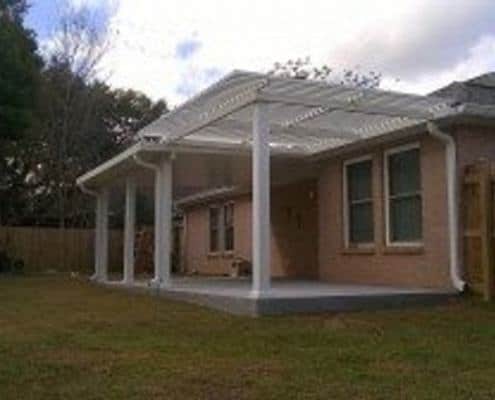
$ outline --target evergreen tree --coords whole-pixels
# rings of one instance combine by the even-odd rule
[[[33,33],[23,27],[22,23],[24,14],[27,8],[25,0],[0,0],[0,140],[20,138],[29,126],[32,120],[32,113],[36,96],[39,69],[41,65],[40,59],[36,53],[37,48]]]

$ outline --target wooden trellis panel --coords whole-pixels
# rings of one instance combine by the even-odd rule
[[[482,294],[486,300],[493,300],[495,293],[495,246],[494,240],[495,212],[494,208],[495,204],[494,192],[495,170],[494,165],[488,162],[480,162],[466,168],[462,188],[462,203],[464,263],[468,285],[473,291]]]

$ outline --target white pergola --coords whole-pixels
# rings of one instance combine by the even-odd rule
[[[151,285],[167,288],[171,284],[170,271],[171,228],[173,193],[179,182],[173,182],[174,176],[178,177],[193,159],[229,155],[235,160],[242,155],[251,155],[252,215],[252,296],[261,297],[270,290],[270,189],[271,161],[286,160],[308,162],[356,143],[368,142],[394,134],[405,134],[431,121],[447,117],[460,112],[459,107],[446,99],[397,93],[371,89],[358,89],[319,82],[275,77],[251,72],[235,71],[218,82],[149,125],[139,132],[139,142],[127,150],[80,177],[77,182],[83,190],[96,196],[95,280],[107,281],[108,223],[108,183],[117,179],[125,180],[126,203],[124,253],[124,284],[132,284],[134,277],[134,234],[137,178],[133,171],[137,168],[150,170],[154,175],[155,208],[154,245],[154,276]]]

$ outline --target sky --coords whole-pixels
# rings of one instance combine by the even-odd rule
[[[39,40],[47,48],[57,33],[57,19],[63,6],[87,7],[97,16],[98,22],[108,28],[110,47],[102,61],[101,76],[112,86],[140,90],[155,100],[165,98],[170,105],[177,105],[234,69],[268,71],[277,62],[309,57],[315,65],[327,64],[337,71],[351,67],[362,72],[377,71],[383,75],[381,88],[423,94],[456,80],[463,80],[495,69],[495,0],[291,0],[31,0],[32,5],[25,23],[37,32]]]

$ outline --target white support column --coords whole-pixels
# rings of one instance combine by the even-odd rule
[[[136,179],[133,177],[128,177],[126,181],[125,211],[124,242],[124,266],[123,283],[130,286],[134,281],[134,259],[135,225],[136,203]]]
[[[270,264],[271,260],[270,247],[270,161],[269,134],[269,123],[265,104],[256,102],[253,117],[252,182],[253,187],[252,194],[252,242],[253,246],[252,255],[252,290],[251,295],[254,297],[260,297],[267,293],[270,288]]]
[[[108,228],[108,221],[109,199],[109,191],[107,188],[103,188],[98,196],[101,203],[100,206],[100,229],[101,229],[99,238],[100,242],[100,246],[99,259],[100,259],[99,272],[98,280],[104,282],[108,280],[108,239],[109,235]]]
[[[172,216],[172,163],[169,157],[166,156],[161,159],[156,171],[155,180],[155,229],[154,258],[155,276],[151,283],[153,286],[162,287],[169,286],[171,265],[170,259],[171,253],[171,238]]]
[[[101,244],[101,197],[98,192],[95,197],[95,226],[94,233],[95,231],[94,240],[94,272],[90,279],[94,281],[98,281],[100,276],[100,268],[101,262],[100,264]]]

